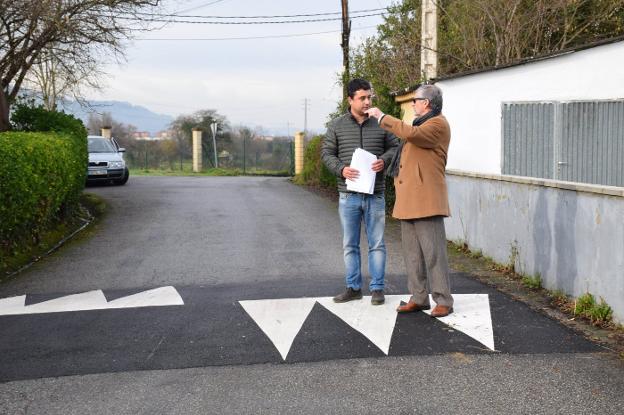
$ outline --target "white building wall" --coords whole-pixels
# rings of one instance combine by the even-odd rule
[[[624,97],[624,41],[621,41],[522,65],[445,80],[435,83],[442,89],[444,96],[444,107],[443,112],[451,124],[452,135],[447,168],[452,169],[491,174],[501,174],[501,103],[513,101],[558,101],[620,99]]]
[[[467,243],[471,250],[479,250],[501,263],[512,263],[518,272],[527,275],[539,275],[546,288],[563,291],[576,297],[590,291],[597,299],[603,298],[613,309],[614,320],[624,323],[624,189],[501,175],[502,165],[501,106],[502,102],[624,99],[624,41],[621,41],[518,66],[459,77],[438,82],[444,94],[444,113],[449,121],[452,133],[448,162],[449,199],[452,216],[445,220],[448,239]]]

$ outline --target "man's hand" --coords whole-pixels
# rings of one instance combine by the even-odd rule
[[[378,120],[385,114],[378,108],[376,106],[365,111],[365,113],[369,115],[370,116],[374,117]]]
[[[342,171],[342,175],[345,179],[353,181],[359,177],[359,171],[356,169],[349,167],[344,167]]]
[[[379,159],[374,162],[373,163],[371,167],[374,172],[379,172],[383,170],[384,168],[384,161],[383,159]]]

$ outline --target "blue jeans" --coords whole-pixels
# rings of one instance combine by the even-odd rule
[[[371,280],[369,287],[370,291],[384,289],[386,250],[384,240],[385,216],[385,198],[383,194],[375,195],[340,192],[339,205],[339,214],[343,231],[343,246],[346,271],[346,285],[356,290],[361,289],[362,283],[360,244],[361,222],[364,221],[368,244],[368,263]]]

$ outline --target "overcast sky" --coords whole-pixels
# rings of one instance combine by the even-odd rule
[[[336,83],[338,73],[342,70],[341,25],[340,14],[314,17],[301,17],[297,19],[317,19],[338,18],[334,21],[283,24],[229,25],[170,23],[158,30],[139,33],[136,40],[127,46],[127,62],[120,65],[111,65],[106,71],[111,75],[103,92],[92,95],[94,99],[119,100],[146,107],[155,112],[172,115],[189,114],[200,109],[214,109],[226,116],[232,125],[262,126],[267,134],[283,134],[304,129],[304,97],[309,99],[308,130],[322,132],[329,113],[334,112],[342,91]],[[341,0],[319,0],[312,2],[285,0],[258,1],[252,0],[188,0],[184,1],[165,0],[163,13],[177,13],[194,16],[269,16],[341,12]],[[375,26],[382,22],[382,16],[352,18],[351,47],[357,46],[365,37],[375,34]],[[351,0],[349,6],[351,15],[356,17],[355,11],[384,8],[392,4],[394,0]],[[236,40],[204,40],[213,39],[305,34],[329,31],[333,32],[306,36]],[[197,17],[193,21],[249,21],[253,19],[204,19]],[[254,19],[264,21],[289,19],[277,18],[273,19]],[[382,11],[373,11],[359,14],[376,14]]]

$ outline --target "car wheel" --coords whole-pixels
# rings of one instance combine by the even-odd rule
[[[115,181],[115,184],[120,185],[125,185],[127,182],[129,178],[129,171],[127,167],[124,170],[124,174],[123,178],[117,181]]]

